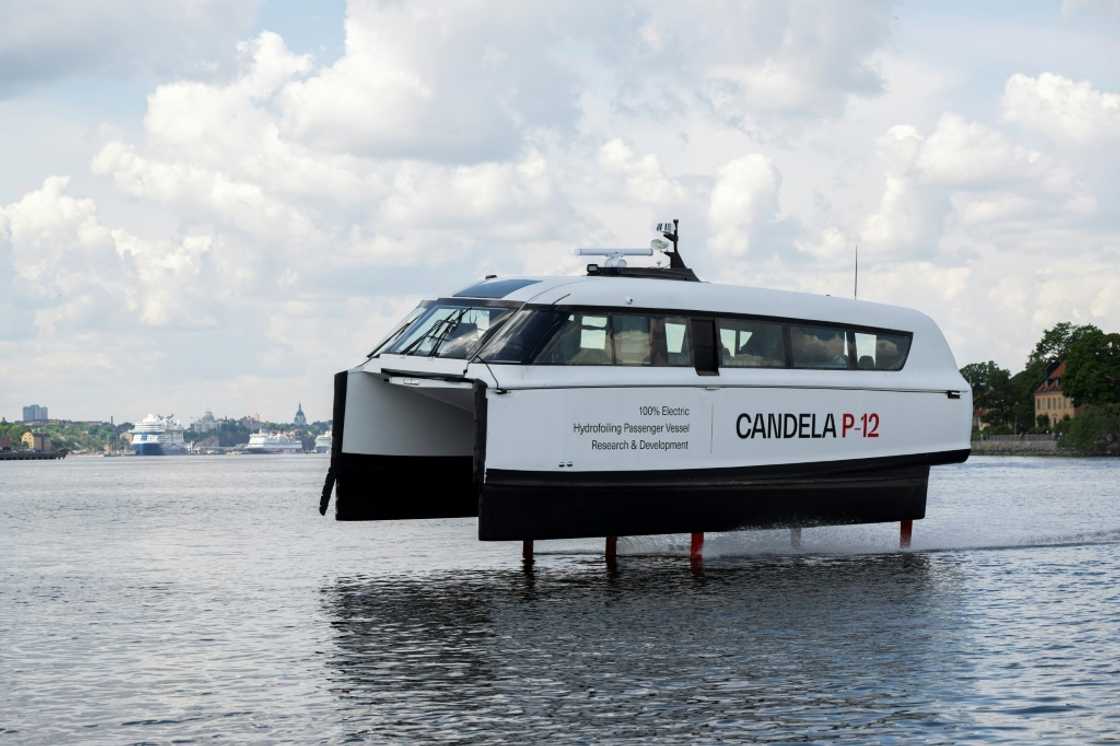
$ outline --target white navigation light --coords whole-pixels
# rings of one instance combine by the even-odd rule
[[[626,267],[624,256],[650,256],[654,253],[652,248],[581,248],[576,250],[576,256],[600,256],[607,257],[603,265],[607,267]]]

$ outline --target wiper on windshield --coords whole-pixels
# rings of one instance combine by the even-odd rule
[[[428,356],[434,356],[440,346],[468,309],[464,308],[453,315],[437,321],[424,333],[408,344],[397,354],[404,355],[411,355],[425,341],[429,339],[435,339],[432,349],[428,352]]]
[[[453,329],[458,326],[463,317],[469,309],[464,307],[456,315],[445,320],[446,323],[435,339],[432,348],[429,352],[429,356],[436,356],[440,347],[450,334]]]

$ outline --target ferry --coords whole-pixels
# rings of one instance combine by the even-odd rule
[[[184,425],[172,415],[164,416],[149,413],[130,432],[132,445],[135,455],[179,455],[188,452],[184,437]]]
[[[252,433],[249,440],[242,448],[243,453],[260,454],[303,453],[302,441],[287,433],[274,433],[261,430],[256,433]]]
[[[662,224],[650,249],[583,251],[607,257],[603,264],[589,264],[583,277],[489,277],[457,292],[421,302],[363,361],[334,377],[334,433],[331,463],[319,508],[325,515],[333,490],[338,520],[387,520],[476,516],[481,540],[523,540],[595,537],[678,533],[733,530],[900,521],[907,543],[911,521],[925,517],[929,468],[965,461],[969,455],[972,395],[936,322],[917,310],[845,298],[701,282],[680,258],[676,221]],[[626,267],[627,255],[665,253],[668,267]]]
[[[314,450],[316,454],[329,453],[332,448],[332,439],[333,435],[331,431],[319,435],[315,438],[314,445]]]

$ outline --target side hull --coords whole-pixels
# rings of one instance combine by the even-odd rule
[[[335,376],[334,409],[334,437],[332,443],[331,467],[335,481],[335,512],[337,520],[384,520],[468,517],[479,514],[475,470],[476,420],[474,414],[430,398],[422,393],[386,383],[381,376],[359,371],[342,371]]]
[[[385,520],[469,517],[478,515],[478,499],[472,483],[473,459],[469,457],[384,456],[342,453],[336,460],[336,520]]]
[[[151,443],[135,444],[134,449],[135,455],[141,456],[158,455],[164,455],[164,450],[161,444],[157,442],[158,443]]]
[[[489,469],[480,500],[479,539],[486,540],[551,539],[612,535],[635,535],[799,526],[887,522],[924,518],[930,464],[965,461],[968,451],[866,460],[737,469],[583,473],[527,472]]]

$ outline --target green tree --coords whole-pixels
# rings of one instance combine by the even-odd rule
[[[1030,365],[1025,369],[1014,375],[1011,380],[1012,397],[1011,416],[1014,432],[1024,432],[1031,429],[1034,423],[1034,393],[1045,374],[1045,367],[1040,365]]]
[[[1066,432],[1060,443],[1063,448],[1069,448],[1083,453],[1097,455],[1120,455],[1120,405],[1114,404],[1092,405],[1070,421]]]
[[[1120,404],[1120,333],[1106,334],[1094,328],[1078,337],[1071,346],[1066,357],[1067,369],[1062,381],[1063,392],[1071,398],[1076,406],[1108,404]]]
[[[993,360],[981,363],[972,363],[963,367],[960,372],[972,387],[974,407],[985,410],[985,421],[992,425],[1009,424],[1013,418],[1014,392],[1009,371],[1000,367]]]
[[[1027,364],[1028,368],[1035,364],[1041,364],[1043,368],[1048,365],[1056,363],[1066,358],[1072,346],[1087,334],[1100,333],[1100,329],[1093,325],[1075,325],[1070,322],[1062,322],[1045,331],[1028,358]]]
[[[1043,332],[1042,336],[1029,355],[1023,370],[1011,377],[1010,385],[1011,391],[1010,420],[1015,432],[1023,432],[1038,428],[1034,411],[1034,392],[1045,379],[1048,369],[1067,357],[1072,345],[1087,334],[1101,331],[1092,325],[1076,325],[1071,322],[1061,322]]]

